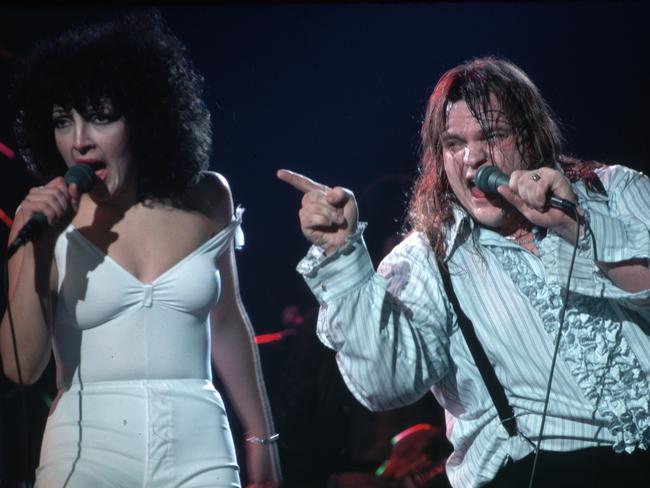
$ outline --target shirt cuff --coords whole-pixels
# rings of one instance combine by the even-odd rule
[[[648,230],[640,224],[641,229],[630,223],[593,211],[585,210],[583,232],[579,239],[570,286],[572,291],[592,296],[607,296],[611,298],[630,295],[615,287],[605,273],[600,270],[596,261],[609,262],[618,262],[628,259],[646,257],[647,253],[643,251],[643,246],[648,246]],[[543,240],[540,256],[548,273],[548,282],[559,284],[562,288],[566,287],[573,252],[574,242],[569,242],[550,230],[547,238]],[[639,242],[630,242],[631,231]]]
[[[650,252],[650,234],[643,223],[630,218],[624,220],[615,218],[592,210],[589,214],[589,230],[593,236],[594,246],[594,256],[597,261],[608,263],[614,263],[634,259],[648,259]]]
[[[296,269],[303,277],[318,301],[322,305],[331,300],[344,295],[350,291],[357,288],[370,279],[374,273],[374,268],[362,236],[367,224],[362,222],[358,227],[356,232],[348,237],[346,244],[327,257],[321,247],[312,246],[305,257],[301,260]]]

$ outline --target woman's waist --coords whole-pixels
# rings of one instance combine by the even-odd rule
[[[124,344],[118,348],[105,344],[103,348],[97,347],[90,348],[83,345],[74,349],[70,346],[54,348],[57,370],[57,385],[67,386],[78,384],[85,385],[98,382],[130,382],[196,380],[212,381],[212,374],[208,350],[197,351],[184,348],[168,348],[164,351],[156,345],[149,344],[143,345]]]
[[[100,381],[73,384],[60,389],[51,407],[47,423],[50,434],[61,432],[66,435],[102,438],[107,435],[129,442],[139,438],[173,439],[179,436],[188,436],[194,425],[207,425],[212,432],[220,422],[225,422],[226,414],[222,398],[210,381],[203,379],[187,378],[181,379]]]
[[[86,392],[90,393],[95,392],[120,391],[148,391],[162,390],[181,391],[187,389],[194,391],[201,389],[214,390],[212,380],[208,378],[146,378],[124,379],[96,379],[88,381],[80,381],[76,376],[71,383],[60,383],[58,386],[59,393],[72,392]]]

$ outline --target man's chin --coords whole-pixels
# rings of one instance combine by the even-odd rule
[[[500,208],[504,208],[509,203],[498,194],[486,194],[486,199],[492,206]]]
[[[501,227],[508,221],[508,212],[502,207],[492,205],[490,206],[479,209],[473,213],[472,217],[481,225],[487,227],[496,229]]]

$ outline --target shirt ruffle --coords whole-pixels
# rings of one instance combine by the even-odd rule
[[[608,430],[616,440],[612,448],[617,452],[632,452],[636,448],[647,449],[650,442],[650,407],[647,397],[649,384],[639,362],[622,333],[622,323],[607,306],[606,301],[570,293],[566,310],[559,354],[587,398],[594,406],[599,415],[606,420]],[[563,303],[562,288],[559,284],[549,283],[537,275],[521,254],[522,250],[498,246],[490,246],[493,253],[523,295],[527,297],[542,319],[544,327],[554,343],[558,332],[560,311]],[[587,309],[589,313],[580,312]]]

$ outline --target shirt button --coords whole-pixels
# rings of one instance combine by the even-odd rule
[[[320,284],[320,288],[323,292],[327,291],[327,288],[325,284],[323,283]]]

